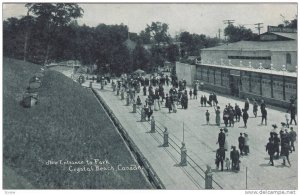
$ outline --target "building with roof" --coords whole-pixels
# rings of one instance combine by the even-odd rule
[[[197,61],[195,65],[176,62],[176,70],[178,79],[185,79],[189,84],[193,84],[195,80],[200,83],[203,83],[204,89],[215,92],[239,97],[259,100],[263,99],[265,102],[282,107],[288,106],[290,100],[297,98],[297,32],[276,27],[269,27],[267,32],[260,35],[260,41],[242,41],[204,49],[201,52],[201,61]]]
[[[285,67],[289,71],[295,71],[297,66],[297,32],[294,30],[283,30],[288,28],[282,28],[269,26],[267,32],[260,35],[260,41],[241,41],[233,43],[230,43],[215,47],[202,49],[201,54],[202,63],[238,66],[251,66],[255,68],[262,67],[266,69],[271,69],[271,67],[279,70]]]

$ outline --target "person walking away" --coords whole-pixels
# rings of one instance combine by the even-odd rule
[[[261,100],[260,111],[261,109],[261,115],[263,111],[265,108],[266,110],[266,105],[264,101],[265,100]]]
[[[204,101],[204,99],[203,94],[200,99],[200,103],[201,107],[203,107]]]
[[[217,148],[216,155],[216,166],[218,170],[219,168],[220,163],[221,165],[221,171],[223,171],[223,166],[225,158],[225,152],[224,148],[219,148],[218,150]]]
[[[191,99],[192,99],[192,95],[193,95],[192,89],[191,88],[189,92],[190,98]]]
[[[223,120],[226,128],[228,125],[229,115],[228,111],[229,113],[227,106],[227,104],[223,112]]]
[[[220,126],[220,108],[221,107],[217,106],[217,110],[215,107],[216,120],[215,118],[216,122],[216,125],[219,126]]]
[[[204,94],[203,101],[205,107],[206,107],[207,99],[207,98]]]
[[[243,110],[243,114],[242,118],[243,116],[244,127],[247,128],[247,121],[249,117],[249,116],[246,110],[243,109],[242,112]]]
[[[240,133],[240,135],[238,139],[240,154],[242,157],[243,154],[245,142],[245,138],[244,138],[242,133]]]
[[[282,165],[286,166],[284,165],[286,165],[286,160],[291,168],[291,164],[289,158],[289,153],[290,147],[289,143],[285,142],[283,145],[283,147],[281,149],[281,156],[283,157],[283,161]]]
[[[245,144],[244,145],[244,154],[247,155],[248,155],[249,152],[250,154],[249,145],[249,137],[247,133],[244,133]]]
[[[250,103],[248,98],[246,98],[245,105],[244,104],[244,108],[247,112],[249,109]]]
[[[258,105],[255,99],[254,98],[253,107],[253,113],[256,119],[256,117],[257,117]]]
[[[293,127],[290,128],[289,136],[291,144],[291,150],[294,151],[295,151],[295,148],[294,143],[296,140],[297,134],[293,129]]]
[[[242,114],[240,107],[236,104],[235,107],[235,111],[236,121],[239,122],[240,122],[240,118]]]
[[[240,171],[239,170],[239,158],[240,156],[238,151],[237,151],[235,146],[232,146],[232,151],[230,153],[230,158],[232,162],[232,170]]]
[[[263,121],[265,121],[265,125],[267,125],[267,112],[266,108],[262,110],[262,118],[261,125],[263,125]]]
[[[222,128],[221,127],[220,132],[218,136],[218,140],[216,144],[219,144],[219,148],[223,147],[224,149],[225,139],[225,133],[224,133]]]
[[[273,162],[275,151],[274,139],[273,141],[270,137],[269,140],[269,141],[266,146],[266,152],[268,152],[270,159],[268,164],[271,164],[271,166],[274,166],[274,160]]]
[[[193,94],[193,96],[194,94],[193,99],[197,99],[197,87],[194,87]]]
[[[291,115],[290,124],[291,126],[293,121],[294,121],[295,125],[297,125],[296,118],[295,120],[296,116],[296,109],[297,111],[295,104],[292,104],[290,108],[290,117]]]
[[[210,115],[209,111],[207,109],[205,115],[206,115],[206,119],[207,125],[209,125]]]

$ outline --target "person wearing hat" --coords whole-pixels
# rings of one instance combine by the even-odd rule
[[[223,147],[224,149],[225,139],[225,133],[224,133],[222,128],[221,127],[220,132],[218,136],[218,140],[216,144],[219,144],[219,148]]]
[[[282,139],[281,154],[280,154],[283,158],[283,163],[281,164],[285,166],[286,164],[286,159],[288,163],[290,167],[291,165],[291,164],[289,160],[290,147],[289,143],[289,139],[288,139],[286,134],[284,132]]]
[[[290,128],[289,136],[291,144],[291,152],[296,150],[295,149],[294,143],[296,140],[297,134],[293,129],[293,127]]]
[[[223,171],[223,165],[225,158],[225,150],[222,146],[221,148],[217,149],[216,154],[216,166],[218,170],[219,168],[220,163],[221,165],[221,171]]]
[[[277,129],[277,125],[275,124],[272,125],[273,129],[270,131],[273,133],[277,133],[278,135]]]
[[[278,159],[279,158],[280,150],[279,151],[280,138],[279,138],[277,133],[274,133],[274,149],[276,153],[276,154],[275,158]],[[275,156],[275,153],[274,154]]]
[[[249,145],[249,138],[247,133],[244,133],[245,144],[244,145],[244,154],[247,155],[248,155],[249,152],[250,154]]]
[[[258,104],[254,98],[253,103],[253,113],[256,119],[257,116],[258,106]]]
[[[267,124],[267,112],[266,108],[261,111],[262,115],[262,116],[261,124],[262,126],[264,121],[266,126]]]
[[[243,113],[242,118],[243,116],[244,127],[247,128],[247,123],[249,116],[247,112],[247,110],[243,109],[242,108]]]
[[[245,143],[245,138],[244,138],[242,133],[240,133],[240,137],[238,138],[239,146],[238,144],[239,148],[241,157],[243,154],[244,147]]]
[[[219,126],[220,126],[220,108],[221,107],[217,106],[217,110],[214,106],[215,111],[216,119],[215,117],[216,125]]]
[[[232,151],[230,153],[230,159],[232,162],[232,170],[237,170],[238,172],[239,168],[239,160],[240,156],[238,151],[237,151],[235,146],[232,146]]]
[[[275,151],[274,139],[273,141],[270,137],[269,140],[269,141],[266,146],[266,150],[268,153],[270,157],[269,164],[271,164],[271,166],[274,166],[274,162],[273,162]]]

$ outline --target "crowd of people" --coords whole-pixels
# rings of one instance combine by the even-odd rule
[[[113,91],[117,91],[117,95],[120,93],[125,93],[130,102],[135,104],[140,108],[142,113],[150,120],[154,110],[158,111],[165,107],[169,113],[176,113],[179,105],[183,109],[188,109],[189,100],[198,100],[198,94],[201,107],[213,107],[215,112],[215,122],[211,123],[209,109],[206,109],[205,116],[207,126],[214,124],[219,127],[221,126],[221,108],[218,101],[217,95],[211,92],[208,97],[203,94],[199,96],[199,83],[196,83],[188,90],[185,80],[177,81],[179,80],[164,75],[156,76],[152,75],[150,78],[129,76],[127,75],[121,77],[116,83],[112,81]],[[220,129],[217,142],[219,146],[216,152],[216,156],[215,163],[218,170],[221,164],[221,172],[223,168],[224,161],[227,170],[239,171],[240,167],[240,156],[246,156],[250,153],[249,142],[249,135],[246,133],[240,133],[237,142],[238,148],[234,145],[229,146],[228,142],[228,128],[232,127],[242,119],[244,128],[247,128],[247,124],[249,117],[250,106],[252,103],[252,111],[254,118],[258,118],[258,107],[260,107],[261,117],[261,125],[267,125],[267,106],[263,99],[259,103],[254,98],[251,103],[247,97],[242,108],[237,103],[233,106],[229,103],[224,107],[222,116],[224,127]],[[274,159],[283,158],[283,165],[286,165],[286,160],[291,167],[289,159],[289,153],[295,151],[294,143],[297,135],[291,126],[293,121],[296,126],[296,103],[292,101],[285,115],[285,123],[282,124],[282,128],[278,135],[276,130],[278,126],[274,125],[270,135],[269,141],[266,146],[266,150],[270,156],[270,160],[269,164],[274,166]],[[229,151],[229,147],[231,149],[229,157],[226,157],[226,151]],[[145,102],[143,103],[140,96],[145,96]],[[170,89],[166,92],[165,88],[170,86]]]

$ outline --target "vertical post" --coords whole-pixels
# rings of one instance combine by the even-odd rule
[[[180,165],[183,166],[187,166],[187,150],[185,146],[185,144],[186,143],[182,142],[181,153],[181,160]]]
[[[183,144],[184,142],[184,121],[183,123]]]
[[[169,146],[168,139],[169,134],[167,129],[165,126],[165,130],[163,134],[164,134],[164,141],[163,145],[164,147],[168,147]]]
[[[262,75],[261,73],[259,77],[260,79],[260,96],[264,95],[261,93],[263,93],[262,88]]]
[[[270,78],[271,82],[270,80],[271,88],[271,98],[274,98],[274,93],[273,89],[274,91],[273,86],[273,75],[271,75]]]
[[[137,106],[135,102],[133,104],[133,113],[136,113],[136,108]]]
[[[127,94],[126,101],[126,106],[129,106],[130,102],[129,104],[129,94]]]
[[[247,188],[247,166],[246,168],[246,190]]]
[[[154,116],[152,116],[151,123],[151,131],[149,132],[154,133],[155,133],[155,121]]]
[[[208,164],[207,166],[207,170],[205,172],[205,189],[212,189],[212,184],[213,178],[212,180],[213,174],[211,170],[211,168]]]
[[[88,87],[92,88],[92,81],[90,81],[90,86]]]
[[[286,83],[284,75],[283,76],[283,100],[286,100],[286,94],[285,83]]]

